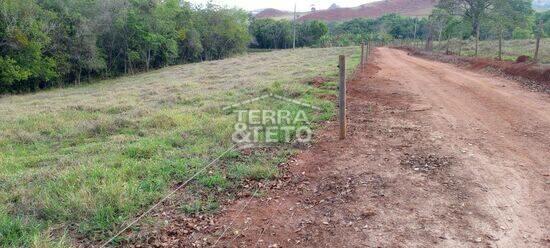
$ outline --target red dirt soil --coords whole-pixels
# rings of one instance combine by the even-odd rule
[[[141,246],[172,247],[550,247],[550,203],[550,100],[546,94],[526,91],[517,82],[485,73],[465,70],[452,65],[411,56],[404,51],[378,47],[371,56],[366,70],[361,70],[348,85],[349,138],[344,141],[338,140],[337,122],[328,122],[316,136],[312,147],[304,150],[286,165],[284,176],[267,186],[265,195],[258,197],[245,196],[224,207],[219,214],[191,218],[176,211],[163,211],[156,223],[166,223],[165,227],[142,238]]]
[[[539,83],[544,84],[550,86],[550,69],[548,66],[544,66],[538,65],[534,63],[516,63],[508,61],[500,61],[481,58],[469,58],[472,68],[479,69],[484,69],[490,67],[498,69],[508,75],[521,77],[539,82]]]
[[[486,58],[472,57],[464,57],[453,55],[448,55],[422,51],[415,48],[407,47],[399,48],[408,51],[410,54],[444,62],[448,62],[461,65],[465,65],[470,69],[477,70],[492,69],[500,72],[508,76],[529,80],[525,82],[522,82],[529,87],[544,92],[550,93],[550,66],[546,65],[543,65],[531,62],[522,62],[500,61]],[[517,59],[523,61],[526,56],[521,56]]]

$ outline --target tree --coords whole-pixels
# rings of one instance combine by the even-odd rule
[[[550,11],[546,11],[546,12],[541,14],[536,17],[536,22],[538,25],[533,29],[537,30],[535,31],[537,39],[536,42],[536,46],[534,58],[535,61],[538,61],[540,44],[542,38],[545,37],[545,34],[550,34]]]
[[[204,50],[202,46],[200,33],[197,31],[196,22],[197,14],[193,11],[192,7],[188,2],[184,2],[179,8],[172,8],[176,10],[174,14],[175,26],[175,33],[178,49],[178,59],[180,63],[199,61]],[[171,0],[175,5],[179,4],[179,0]]]
[[[278,49],[283,49],[291,47],[293,45],[292,34],[292,26],[290,22],[285,20],[280,20],[280,21],[268,19],[263,19],[259,20],[254,20],[250,28],[252,34],[255,38],[259,48]]]
[[[48,50],[56,59],[58,66],[57,70],[62,76],[61,80],[69,81],[73,81],[78,85],[81,81],[81,77],[83,73],[89,74],[98,72],[106,67],[104,59],[98,48],[96,43],[98,30],[96,23],[93,21],[94,15],[95,4],[89,1],[67,0],[41,0],[40,4],[42,8],[51,12],[53,17],[49,21],[50,24],[55,24],[56,28],[50,29],[49,33],[52,43]]]
[[[550,10],[545,12],[536,13],[536,21],[535,21],[537,24],[541,22],[540,21],[541,19],[543,22],[543,34],[540,36],[545,37],[550,37]]]
[[[437,7],[443,9],[452,14],[457,15],[463,16],[464,19],[471,21],[473,36],[475,36],[475,55],[478,56],[479,46],[480,31],[482,20],[486,14],[487,10],[493,7],[495,3],[495,0],[441,0]],[[518,1],[516,0],[508,0],[511,1]]]
[[[447,24],[444,28],[443,33],[444,38],[447,40],[446,49],[446,53],[449,54],[450,52],[450,45],[451,41],[456,41],[459,45],[459,52],[462,46],[462,41],[467,35],[471,34],[470,27],[467,23],[463,22],[460,17],[450,16],[449,21],[448,19]]]
[[[56,66],[55,60],[50,56],[44,54],[45,48],[50,44],[50,40],[47,34],[47,24],[50,14],[42,9],[33,0],[2,0],[0,6],[0,92],[17,91],[26,91],[33,90],[46,86],[45,83],[59,77],[55,70]]]
[[[531,27],[526,28],[524,27],[515,27],[512,32],[512,38],[515,39],[526,39],[533,38],[533,32],[531,29]]]
[[[520,23],[527,16],[532,13],[531,4],[530,0],[441,0],[437,7],[445,10],[454,15],[462,16],[464,20],[470,21],[472,26],[472,32],[475,39],[475,55],[478,55],[479,48],[480,32],[483,21],[488,21],[499,30],[501,31],[499,36],[502,36],[504,28]],[[499,23],[498,19],[507,19]]]
[[[193,5],[186,1],[176,0],[0,0],[0,92],[24,92],[69,83],[79,84],[83,77],[113,76],[175,64],[223,58],[244,52],[250,41],[248,12],[237,9],[229,9],[211,4],[205,6]],[[285,23],[279,23],[279,27],[285,27]]]
[[[197,29],[201,35],[202,46],[204,50],[202,56],[203,60],[219,59],[241,53],[245,51],[247,46],[251,40],[250,34],[248,32],[249,19],[248,15],[245,11],[237,9],[225,9],[213,4],[209,3],[206,7],[198,11],[197,25]]]
[[[429,23],[428,21],[427,32],[425,48],[426,51],[432,51],[433,49],[433,41],[434,23],[433,21],[430,17]]]
[[[492,29],[497,32],[498,36],[499,43],[498,56],[499,60],[502,60],[502,49],[503,39],[504,33],[506,29],[512,29],[516,28],[527,27],[528,19],[533,13],[531,6],[531,2],[526,0],[519,0],[515,1],[505,0],[494,0],[495,4],[494,6],[487,15]]]
[[[321,37],[325,35],[328,31],[327,25],[323,22],[314,20],[316,21],[309,21],[304,23],[299,26],[298,38],[299,42],[298,41],[299,46],[311,46],[318,42]]]
[[[286,20],[258,19],[253,18],[250,27],[250,32],[254,38],[254,42],[253,46],[260,48],[275,49],[284,49],[293,47],[293,28],[292,23]],[[325,36],[328,32],[328,27],[324,22],[318,21],[309,21],[302,23],[296,24],[297,36],[296,46],[300,47],[317,45],[321,44],[321,37]]]

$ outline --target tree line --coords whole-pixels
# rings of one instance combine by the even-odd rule
[[[286,49],[294,47],[324,47],[357,45],[365,40],[387,42],[396,39],[425,40],[428,49],[434,40],[473,40],[496,39],[520,39],[549,37],[550,32],[550,11],[535,14],[529,0],[441,0],[430,16],[418,18],[390,14],[374,19],[358,19],[342,22],[328,22],[317,21],[295,22],[285,20],[257,19],[243,10],[226,8],[211,4],[196,6],[182,0],[0,0],[0,93],[13,93],[34,91],[45,88],[79,83],[94,78],[103,78],[149,70],[175,64],[221,59],[245,52],[248,47],[267,49]]]
[[[475,43],[475,55],[479,55],[479,40],[499,40],[498,58],[502,60],[502,44],[504,39],[524,39],[537,38],[537,51],[534,56],[535,60],[538,55],[538,50],[540,39],[550,35],[550,11],[542,12],[535,12],[532,7],[532,1],[528,0],[441,0],[428,19],[428,30],[431,34],[429,39],[426,40],[426,49],[431,50],[431,42],[434,37],[434,33],[439,33],[439,40],[444,39],[446,40],[455,39],[461,40],[466,39],[472,39]]]
[[[250,28],[250,32],[254,38],[251,47],[267,49],[284,49],[296,47],[313,46],[317,45],[319,40],[322,36],[326,35],[328,31],[328,27],[326,23],[319,21],[293,22],[286,20],[258,19],[252,18]]]
[[[377,41],[389,41],[393,39],[414,38],[422,38],[425,34],[427,19],[405,17],[395,14],[388,14],[376,19],[370,19],[360,18],[342,22],[331,22],[327,23],[320,21],[310,21],[294,23],[288,20],[258,19],[251,18],[250,32],[254,39],[251,47],[270,49],[284,49],[293,47],[293,43],[294,31],[296,31],[296,47],[310,46],[315,47],[346,46],[353,45],[357,45],[366,40]]]
[[[13,92],[25,92],[67,84],[79,84],[82,80],[97,77],[107,77],[148,70],[174,64],[225,58],[245,51],[251,39],[248,29],[249,23],[249,14],[242,10],[225,8],[211,4],[204,6],[194,6],[186,2],[178,0],[1,0],[0,4],[0,93]]]

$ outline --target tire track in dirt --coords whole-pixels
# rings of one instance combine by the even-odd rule
[[[209,223],[214,227],[184,234],[169,231],[182,224],[172,223],[148,240],[150,245],[172,247],[210,247],[219,239],[218,247],[480,247],[545,247],[549,245],[548,229],[550,217],[548,193],[549,185],[550,103],[547,96],[524,91],[515,82],[463,70],[454,66],[408,56],[405,52],[384,48],[377,48],[367,66],[348,85],[349,140],[338,141],[337,121],[328,122],[316,136],[312,147],[300,153],[289,162],[283,184],[271,188],[264,197],[242,198],[226,208]]]
[[[382,49],[391,63],[384,64],[390,73],[397,71],[402,72],[395,77],[408,75],[408,89],[439,111],[433,113],[435,129],[446,134],[446,138],[452,140],[448,145],[452,149],[462,150],[464,154],[465,170],[472,174],[482,190],[479,195],[487,202],[478,204],[483,211],[496,219],[498,226],[502,231],[491,234],[494,244],[501,247],[534,246],[548,246],[549,207],[548,186],[548,175],[550,163],[550,101],[546,95],[524,91],[517,83],[489,75],[460,70],[453,66],[408,56],[402,51]],[[488,226],[486,232],[491,232]]]

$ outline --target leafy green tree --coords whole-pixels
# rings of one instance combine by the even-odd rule
[[[495,27],[499,30],[503,30],[510,25],[509,23],[515,23],[524,16],[529,15],[532,10],[530,5],[530,1],[526,0],[441,0],[437,7],[455,15],[461,16],[464,20],[469,22],[472,26],[472,33],[475,38],[475,55],[477,55],[479,50],[479,43],[481,32],[483,22],[489,22],[489,27]],[[498,16],[503,18],[501,19],[510,19],[499,23],[495,22]]]
[[[419,37],[424,37],[426,33],[427,20],[400,16],[395,14],[388,14],[376,19],[356,19],[337,24],[332,24],[330,30],[331,30],[330,35],[333,36],[334,45],[351,44],[358,44],[363,41],[390,41],[393,39],[411,39]],[[327,39],[325,37],[325,45]]]
[[[225,9],[212,4],[208,4],[205,8],[199,10],[197,20],[198,30],[201,35],[202,46],[204,50],[202,56],[203,60],[219,59],[244,52],[251,40],[248,30],[249,21],[248,20],[248,15],[245,11],[237,9]]]
[[[494,0],[494,7],[488,12],[487,16],[492,30],[497,33],[499,42],[498,57],[500,61],[502,58],[502,46],[504,34],[506,30],[517,28],[525,28],[529,26],[527,23],[529,23],[530,17],[533,13],[531,6],[531,2],[527,0],[518,0],[514,1],[506,0]]]
[[[225,8],[211,4],[204,6],[196,6],[182,0],[0,0],[0,92],[23,92],[68,83],[80,83],[85,76],[92,77],[102,76],[106,77],[166,66],[173,64],[223,58],[244,52],[250,40],[248,15],[245,11]]]
[[[55,60],[51,57],[44,54],[44,50],[50,44],[50,39],[47,34],[47,28],[46,24],[49,18],[50,14],[42,9],[33,0],[1,0],[0,6],[0,92],[28,91],[47,86],[45,82],[56,79],[58,75],[55,70],[56,66]]]
[[[395,38],[401,39],[414,37],[415,24],[418,32],[418,23],[416,19],[401,16],[396,14],[389,14],[383,16],[376,20],[375,25],[377,32],[388,34]]]
[[[61,80],[68,81],[73,81],[77,84],[80,84],[83,73],[90,74],[97,73],[106,67],[103,57],[96,44],[98,29],[97,25],[93,22],[95,4],[90,1],[68,0],[44,0],[39,2],[43,9],[52,12],[52,18],[48,22],[57,24],[57,28],[51,30],[48,35],[52,39],[52,43],[47,52],[53,54],[58,64],[57,69],[58,73],[62,76]]]
[[[317,43],[321,37],[328,33],[328,27],[325,23],[320,21],[315,20],[313,21],[309,21],[299,25],[298,30],[298,39],[297,46],[311,46]]]
[[[533,31],[529,28],[515,27],[512,32],[512,38],[515,39],[526,39],[533,38]]]
[[[286,20],[258,19],[253,18],[250,27],[250,32],[254,38],[253,46],[260,48],[275,49],[281,49],[292,48],[293,44],[293,36],[292,23]],[[320,45],[321,43],[321,37],[325,36],[328,32],[328,27],[324,22],[318,21],[309,21],[296,24],[297,34],[297,42],[296,44],[298,47]],[[325,42],[327,41],[328,37],[325,37]]]
[[[548,11],[536,13],[535,18],[535,20],[533,24],[533,29],[535,34],[538,34],[540,31],[540,27],[539,27],[541,22],[543,23],[542,28],[542,32],[541,36],[544,37],[550,37],[550,10],[548,10]]]
[[[535,61],[538,61],[539,51],[541,40],[545,35],[550,33],[549,31],[550,27],[550,11],[546,11],[546,12],[536,16],[536,21],[537,25],[534,28],[536,36],[536,46],[534,58]]]
[[[441,0],[438,5],[438,8],[443,9],[452,14],[463,16],[464,19],[470,21],[472,28],[473,35],[475,38],[475,55],[477,55],[479,50],[479,42],[481,25],[482,21],[486,16],[488,10],[494,6],[496,0]],[[511,1],[516,1],[514,0],[508,0]]]
[[[178,59],[180,63],[200,61],[201,60],[201,56],[204,50],[201,41],[201,36],[197,29],[196,24],[197,23],[196,18],[198,18],[196,13],[188,2],[183,2],[181,5],[179,0],[168,0],[172,2],[167,2],[167,6],[174,11],[173,18],[175,21],[175,38],[177,42],[178,50]],[[179,4],[179,8],[175,7]]]
[[[438,41],[441,41],[444,35],[445,30],[448,25],[453,21],[452,15],[448,12],[446,10],[435,8],[430,16],[430,19],[433,25],[434,31],[436,34],[437,32]]]
[[[252,20],[250,27],[250,33],[254,36],[255,44],[258,48],[277,49],[291,48],[293,40],[292,25],[289,21],[283,20],[278,21],[270,19],[258,19],[256,20]]]

